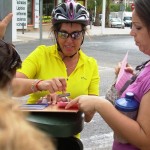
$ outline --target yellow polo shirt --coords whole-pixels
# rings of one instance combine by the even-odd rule
[[[68,78],[67,83],[67,92],[71,93],[70,94],[71,99],[76,97],[80,95],[99,95],[99,83],[100,79],[99,74],[97,62],[94,58],[90,57],[89,57],[82,52],[82,50],[79,51],[80,56],[76,67],[74,71],[67,77],[67,74],[65,65],[57,50],[57,46],[56,45],[48,46],[43,45],[39,46],[24,60],[22,64],[22,68],[17,70],[17,72],[20,72],[26,75],[28,78],[33,79],[40,79],[45,80],[54,78],[58,77],[62,77]],[[48,94],[48,92],[44,91],[40,92],[37,92],[32,94],[31,93],[27,103],[33,104],[31,103],[36,103],[36,102],[39,98],[44,96]]]

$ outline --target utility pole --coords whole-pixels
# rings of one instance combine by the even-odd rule
[[[102,36],[105,32],[105,21],[106,7],[106,0],[103,0],[102,9],[102,25],[101,30]]]
[[[96,20],[96,0],[94,1],[95,7],[94,13],[94,17]],[[95,20],[93,21],[95,22]]]
[[[0,0],[0,20],[2,20],[8,13],[12,12],[12,0]],[[4,37],[4,40],[8,42],[12,43],[12,22],[10,22],[7,28],[6,33]]]
[[[127,5],[125,4],[127,4],[126,0],[124,0],[125,10],[126,10]]]
[[[40,45],[42,42],[42,24],[43,10],[43,0],[40,0]]]

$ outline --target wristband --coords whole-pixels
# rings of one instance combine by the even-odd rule
[[[32,82],[31,89],[34,94],[37,90],[36,88],[35,90],[35,86],[36,82],[38,82],[40,80],[36,79]]]
[[[36,82],[35,86],[37,90],[37,91],[41,91],[43,90],[39,89],[38,84],[42,81],[44,80],[38,80],[40,81]]]

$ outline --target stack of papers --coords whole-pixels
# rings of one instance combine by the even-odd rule
[[[128,72],[125,71],[126,66],[127,64],[128,52],[127,52],[123,60],[122,61],[120,71],[118,75],[117,80],[115,86],[115,87],[117,90],[119,92],[127,81],[132,77],[132,74]]]
[[[19,107],[22,109],[35,110],[41,110],[47,107],[49,105],[47,104],[24,104]]]

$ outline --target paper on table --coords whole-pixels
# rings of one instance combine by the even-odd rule
[[[40,108],[36,109],[31,109],[33,108],[28,109],[18,108],[22,111],[33,112],[46,112],[44,113],[48,112],[51,113],[49,112],[54,113],[76,113],[80,110],[77,108],[73,108],[67,109],[58,107],[57,103],[56,105],[50,105],[46,107],[43,109],[38,109]]]
[[[22,109],[35,110],[41,110],[47,107],[49,105],[47,104],[24,104],[19,107]]]
[[[120,91],[122,87],[123,87],[127,80],[129,80],[132,76],[132,74],[128,72],[125,71],[126,66],[127,64],[128,52],[127,52],[123,60],[122,61],[120,71],[118,75],[117,82],[116,80],[115,89],[116,87],[117,91]]]

